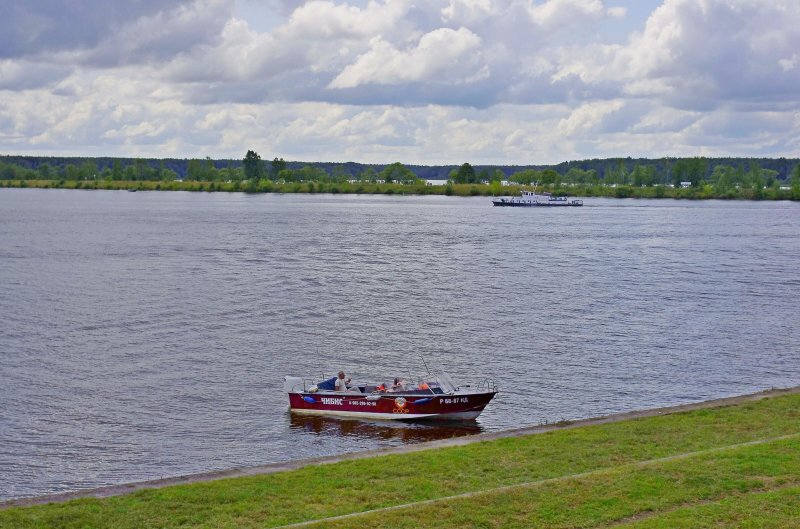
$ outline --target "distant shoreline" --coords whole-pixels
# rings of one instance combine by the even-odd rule
[[[411,184],[358,182],[275,182],[264,180],[254,183],[243,182],[197,181],[180,180],[170,181],[62,180],[0,180],[0,188],[26,188],[49,189],[153,191],[226,192],[264,193],[339,194],[411,195],[480,196],[518,196],[523,189],[535,189],[531,186],[488,184],[451,184],[433,185],[423,182]],[[800,195],[791,189],[769,188],[761,190],[751,189],[732,189],[720,194],[710,186],[683,188],[674,188],[666,186],[638,187],[624,185],[616,186],[594,185],[576,185],[552,188],[539,186],[538,191],[549,191],[558,196],[614,198],[677,199],[700,200],[783,200],[800,201]]]

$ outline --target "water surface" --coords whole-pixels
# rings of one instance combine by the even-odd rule
[[[3,189],[0,200],[0,499],[301,458],[714,398],[800,383],[800,328],[797,324],[800,284],[800,204],[587,199],[585,207],[561,209],[493,208],[488,198],[224,194]],[[326,376],[341,368],[359,378],[421,371],[420,355],[464,381],[494,378],[503,391],[476,423],[464,427],[387,424],[290,417],[280,385],[283,374]]]

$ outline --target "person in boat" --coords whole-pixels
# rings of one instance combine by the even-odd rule
[[[388,391],[398,391],[402,389],[404,381],[401,378],[397,377],[394,380],[393,384],[391,386]]]
[[[335,391],[348,391],[347,384],[351,383],[352,378],[345,379],[345,374],[342,370],[338,374],[337,380],[335,382]]]

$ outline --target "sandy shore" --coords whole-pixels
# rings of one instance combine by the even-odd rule
[[[615,414],[611,415],[553,424],[439,440],[395,447],[391,447],[353,453],[247,467],[123,484],[56,494],[22,498],[0,502],[0,508],[23,506],[65,501],[82,498],[101,498],[125,494],[144,489],[150,489],[222,479],[273,473],[297,469],[312,465],[329,464],[343,461],[377,457],[390,454],[400,454],[445,447],[466,445],[472,443],[526,435],[533,435],[558,430],[611,423],[640,418],[677,413],[687,411],[736,405],[772,397],[800,393],[800,386],[790,388],[768,390],[753,394],[717,399],[696,403]]]

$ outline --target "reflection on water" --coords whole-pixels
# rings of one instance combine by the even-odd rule
[[[367,439],[378,441],[385,441],[396,440],[405,443],[413,443],[478,434],[485,430],[476,422],[472,421],[449,422],[441,421],[424,423],[420,422],[374,421],[347,419],[308,415],[301,415],[287,412],[290,418],[290,429],[297,432],[336,437]]]

